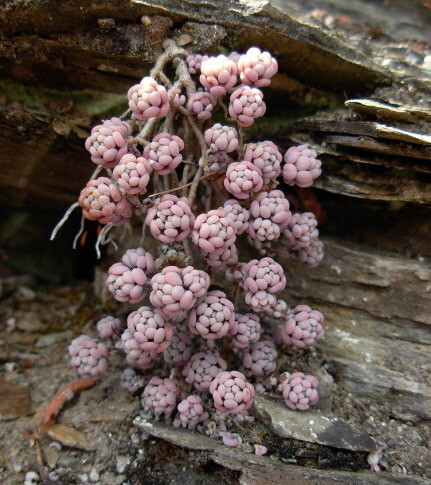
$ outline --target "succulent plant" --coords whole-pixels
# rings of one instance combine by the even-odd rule
[[[121,376],[120,385],[134,394],[144,388],[141,397],[143,412],[172,421],[175,425],[202,430],[208,418],[215,419],[214,408],[220,413],[233,413],[239,421],[249,419],[246,412],[253,404],[256,383],[260,392],[267,377],[273,380],[278,362],[276,344],[287,344],[301,348],[313,345],[323,337],[324,315],[303,304],[291,309],[279,296],[286,286],[286,278],[280,254],[314,266],[323,258],[323,246],[318,237],[317,219],[311,212],[291,213],[291,199],[283,184],[309,187],[322,171],[316,152],[305,145],[289,148],[283,157],[278,147],[268,140],[243,145],[243,129],[265,114],[266,108],[261,88],[269,85],[278,68],[277,62],[270,53],[253,46],[244,54],[210,56],[188,52],[171,41],[163,41],[166,51],[149,75],[127,93],[130,110],[120,118],[112,118],[94,127],[86,143],[92,159],[107,174],[89,181],[78,199],[84,217],[103,225],[97,244],[107,244],[107,231],[133,218],[126,226],[131,232],[140,224],[142,247],[127,250],[108,270],[107,285],[115,300],[140,307],[130,308],[125,331],[116,316],[108,316],[96,323],[100,338],[108,340],[106,345],[86,336],[77,337],[70,345],[71,363],[79,375],[98,378],[107,369],[109,352],[122,351],[129,366]],[[297,372],[286,375],[281,388],[286,405],[291,409],[304,410],[318,402],[317,378]],[[227,446],[239,446],[240,436],[220,427],[220,437]],[[208,122],[215,113],[225,115],[234,126]],[[243,247],[247,240],[258,257],[245,259]],[[113,229],[114,238],[121,234],[124,242],[131,233]],[[257,445],[256,454],[266,454],[265,446]]]

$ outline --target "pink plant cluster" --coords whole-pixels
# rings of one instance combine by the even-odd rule
[[[168,43],[165,64],[171,61],[176,78],[168,83],[161,60],[152,72],[128,92],[129,111],[121,118],[112,118],[95,127],[86,142],[92,161],[107,171],[106,175],[89,181],[78,199],[85,218],[113,226],[122,225],[133,217],[129,228],[141,225],[142,247],[130,249],[108,269],[107,287],[115,299],[130,306],[126,324],[111,316],[98,321],[97,328],[100,338],[110,340],[107,346],[82,335],[70,345],[72,364],[80,375],[99,377],[107,369],[109,352],[123,351],[129,367],[121,376],[121,386],[133,393],[141,392],[142,412],[157,419],[171,420],[175,425],[206,430],[216,415],[238,415],[241,420],[252,407],[256,392],[275,373],[285,346],[310,347],[324,336],[322,313],[302,304],[291,309],[279,296],[289,282],[279,254],[316,266],[324,256],[315,216],[309,212],[293,212],[286,190],[288,186],[309,187],[321,172],[321,164],[314,150],[304,145],[289,148],[285,154],[271,141],[244,142],[243,129],[265,114],[266,107],[261,89],[269,85],[278,68],[276,58],[254,46],[243,54],[210,56],[192,53]],[[318,402],[317,378],[298,372],[286,375],[280,387],[286,405],[293,410],[305,410]],[[229,446],[237,446],[241,441],[221,428],[220,435]],[[212,116],[225,119],[234,126],[211,121]],[[247,240],[254,258],[244,256]]]

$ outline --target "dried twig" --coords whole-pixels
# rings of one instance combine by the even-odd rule
[[[208,178],[214,174],[214,172],[212,172],[205,175],[197,177],[195,176],[194,180],[184,185],[177,187],[171,189],[167,191],[163,191],[152,194],[147,197],[151,198],[166,194],[168,193],[177,191],[197,183],[204,179]],[[200,167],[196,173],[196,175],[200,175],[202,174],[202,168]]]
[[[45,411],[42,423],[38,430],[34,433],[30,433],[25,430],[22,430],[23,435],[30,439],[35,439],[40,438],[55,421],[61,410],[67,402],[71,400],[76,392],[93,386],[97,381],[91,377],[86,379],[76,379],[65,386],[52,398]]]

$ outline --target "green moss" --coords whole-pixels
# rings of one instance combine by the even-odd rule
[[[64,91],[42,88],[36,88],[23,85],[0,81],[0,91],[11,101],[23,103],[31,110],[45,111],[49,112],[53,110],[49,108],[53,103],[60,106],[67,106],[72,101],[74,106],[80,108],[92,116],[97,116],[120,112],[125,110],[127,106],[125,93],[108,93],[91,90],[73,91]]]

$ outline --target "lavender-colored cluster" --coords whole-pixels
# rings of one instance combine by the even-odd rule
[[[141,248],[127,250],[123,256],[121,262],[116,263],[109,268],[108,272],[109,276],[106,282],[109,290],[114,296],[116,300],[121,302],[138,303],[142,301],[145,296],[146,289],[149,287],[149,277],[153,272],[155,267],[153,255]]]
[[[317,389],[318,385],[318,381],[316,377],[310,375],[306,375],[300,372],[297,372],[286,376],[286,380],[282,384],[282,391],[286,406],[294,410],[299,410],[303,411],[308,409],[310,406],[315,405],[318,401],[319,397]]]
[[[278,146],[269,140],[244,143],[243,128],[249,127],[267,111],[262,88],[269,85],[278,68],[276,58],[254,46],[245,53],[212,56],[190,53],[176,46],[160,58],[151,73],[128,91],[129,110],[121,118],[112,118],[93,128],[85,144],[93,160],[106,174],[89,182],[80,194],[79,201],[84,217],[102,224],[120,225],[135,216],[126,226],[131,232],[139,224],[143,247],[129,250],[109,268],[106,283],[114,298],[130,305],[126,329],[121,329],[121,321],[113,316],[102,318],[95,327],[107,345],[85,336],[74,339],[69,348],[72,365],[80,376],[97,378],[107,369],[109,349],[124,352],[128,366],[121,376],[119,385],[133,394],[141,392],[142,415],[171,420],[176,425],[211,433],[220,413],[234,413],[239,423],[245,421],[255,395],[254,382],[260,392],[267,381],[273,381],[280,360],[275,344],[304,348],[316,344],[324,335],[322,313],[300,304],[291,310],[285,301],[277,298],[286,286],[285,272],[278,255],[295,258],[309,266],[316,266],[324,256],[316,218],[311,212],[291,213],[297,197],[290,198],[279,183],[309,188],[322,171],[316,151],[305,145],[290,148],[283,154]],[[281,389],[286,405],[291,409],[304,410],[318,402],[317,381],[315,377],[296,372],[285,376]],[[217,433],[227,446],[238,446],[242,439],[219,424]],[[247,240],[251,246],[256,258],[245,260],[241,250]],[[215,114],[226,119],[226,124],[210,121]],[[255,453],[264,454],[263,445]],[[170,62],[172,69],[163,71]]]
[[[150,227],[151,233],[155,238],[164,243],[172,243],[175,241],[181,241],[188,237],[193,226],[195,218],[188,204],[174,195],[168,194],[162,197],[159,202],[148,211],[145,223]]]
[[[129,123],[122,121],[118,118],[114,117],[109,120],[105,120],[102,125],[98,125],[92,128],[91,135],[86,139],[85,146],[90,153],[92,161],[97,164],[109,169],[114,168],[115,166],[127,152],[127,142],[132,132],[132,129]]]
[[[72,341],[68,349],[71,359],[70,363],[75,369],[79,377],[84,378],[91,378],[98,379],[108,369],[108,361],[109,351],[107,347],[102,343],[85,335],[81,335],[73,340]]]

